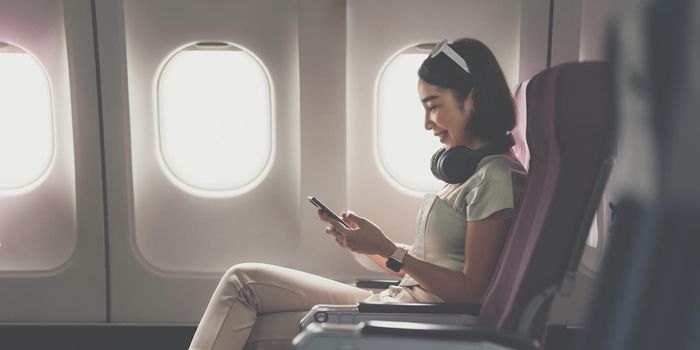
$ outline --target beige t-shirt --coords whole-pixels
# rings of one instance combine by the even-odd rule
[[[495,155],[484,158],[480,161],[474,174],[462,184],[448,185],[437,194],[430,193],[425,195],[417,217],[417,230],[416,239],[410,252],[419,259],[456,271],[462,271],[464,264],[464,245],[467,222],[482,220],[499,211],[506,209],[506,216],[512,216],[524,187],[526,172],[518,160],[511,155]],[[370,297],[365,301],[376,302],[443,302],[439,297],[419,286],[418,282],[406,274],[399,286],[390,288]]]

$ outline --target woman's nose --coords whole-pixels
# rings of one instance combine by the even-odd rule
[[[426,114],[426,115],[424,119],[424,128],[427,130],[431,130],[433,127],[433,123],[429,117],[430,116]]]

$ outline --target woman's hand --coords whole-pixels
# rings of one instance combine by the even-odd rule
[[[334,236],[337,244],[342,248],[346,248],[346,243],[345,238],[340,232],[336,231],[332,225],[335,220],[330,217],[324,213],[321,209],[317,209],[317,213],[320,220],[327,223],[332,226],[326,226],[325,229],[326,234]]]
[[[345,210],[341,213],[341,218],[352,227],[347,230],[343,225],[327,216],[319,210],[319,217],[325,222],[332,225],[326,228],[326,233],[335,235],[338,244],[354,252],[369,255],[380,255],[386,257],[390,256],[396,250],[396,245],[388,238],[383,233],[379,227],[370,221],[357,215],[351,211]]]

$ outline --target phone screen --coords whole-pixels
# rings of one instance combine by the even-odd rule
[[[345,227],[349,229],[351,229],[352,228],[337,215],[327,207],[320,201],[314,197],[312,196],[308,196],[310,197],[307,197],[312,204],[321,210],[332,218],[338,221]]]

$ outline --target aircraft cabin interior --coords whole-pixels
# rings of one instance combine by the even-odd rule
[[[146,349],[292,349],[305,350],[422,349],[565,350],[700,349],[700,166],[696,152],[700,145],[700,1],[683,0],[0,0],[0,350]]]

